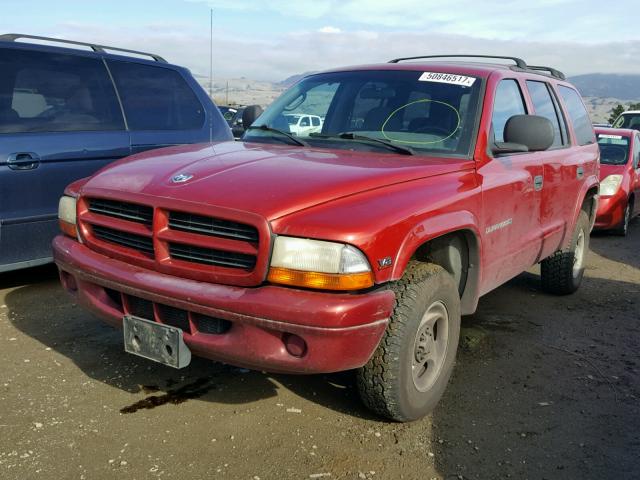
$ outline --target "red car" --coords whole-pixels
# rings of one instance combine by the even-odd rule
[[[640,171],[639,167],[640,153],[640,131],[629,129],[596,128],[596,133],[600,150],[600,196],[596,220],[594,228],[613,231],[621,235],[627,235],[629,222],[638,212],[640,205],[637,205],[635,200],[640,192]]]
[[[236,365],[275,372],[314,373],[356,369],[361,398],[373,411],[399,421],[415,420],[433,410],[443,393],[454,366],[462,316],[475,312],[479,298],[540,261],[542,288],[556,294],[573,293],[581,283],[598,193],[598,148],[588,114],[579,94],[557,69],[529,66],[521,59],[500,57],[511,64],[435,60],[421,57],[312,74],[291,87],[256,119],[256,107],[246,107],[242,122],[249,128],[242,141],[167,148],[132,156],[68,187],[60,203],[61,234],[52,245],[63,285],[82,305],[112,325],[124,328],[125,350],[177,368],[188,365],[191,353]],[[295,113],[323,117],[321,131],[291,132],[287,118]]]

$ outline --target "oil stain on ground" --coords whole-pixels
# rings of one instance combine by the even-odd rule
[[[180,404],[190,399],[198,398],[209,392],[214,386],[211,378],[201,378],[191,383],[187,384],[175,389],[169,390],[164,395],[152,395],[121,409],[120,412],[124,414],[134,413],[139,410],[148,409],[152,409],[165,404]],[[154,386],[146,386],[142,388],[145,393],[151,393],[159,391],[159,388]]]

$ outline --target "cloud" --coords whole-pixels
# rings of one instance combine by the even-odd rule
[[[320,35],[315,30],[286,33],[268,38],[257,36],[241,36],[218,32],[214,38],[214,77],[219,78],[234,78],[245,77],[257,80],[279,81],[291,75],[307,71],[315,71],[353,64],[381,63],[397,57],[434,54],[489,54],[518,56],[533,64],[553,66],[571,75],[596,72],[611,73],[640,73],[640,63],[635,61],[640,55],[640,42],[626,41],[607,42],[591,45],[573,41],[533,41],[528,39],[508,40],[480,38],[467,35],[423,32],[391,32],[368,30],[345,31],[332,26],[321,29],[332,33]],[[79,39],[157,53],[174,63],[185,65],[197,74],[207,74],[209,70],[209,40],[207,32],[194,32],[183,25],[166,23],[161,25],[140,25],[135,30],[122,27],[107,27],[103,25],[71,24],[59,25],[42,34],[63,38]]]
[[[331,34],[337,34],[342,32],[343,31],[339,28],[330,26],[326,26],[321,28],[317,31],[320,33]]]

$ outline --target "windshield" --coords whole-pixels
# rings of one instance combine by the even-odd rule
[[[628,128],[638,130],[640,130],[640,113],[635,113],[633,114],[629,113],[627,114],[623,114],[617,119],[613,125],[614,128]]]
[[[629,138],[621,135],[598,134],[598,144],[600,148],[600,160],[601,164],[614,165],[625,165],[629,156]]]
[[[385,70],[326,73],[307,77],[284,93],[255,121],[254,126],[265,126],[299,137],[314,147],[338,148],[393,153],[393,149],[385,148],[384,142],[410,149],[418,154],[468,155],[473,139],[481,86],[480,79],[460,75],[412,71]],[[242,139],[248,141],[282,143],[288,140],[272,130],[252,128]],[[383,142],[367,142],[367,138]],[[349,132],[356,135],[339,135]]]

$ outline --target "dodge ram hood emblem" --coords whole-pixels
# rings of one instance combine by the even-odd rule
[[[174,183],[183,183],[193,178],[192,174],[181,173],[176,175],[171,178],[171,182]]]

